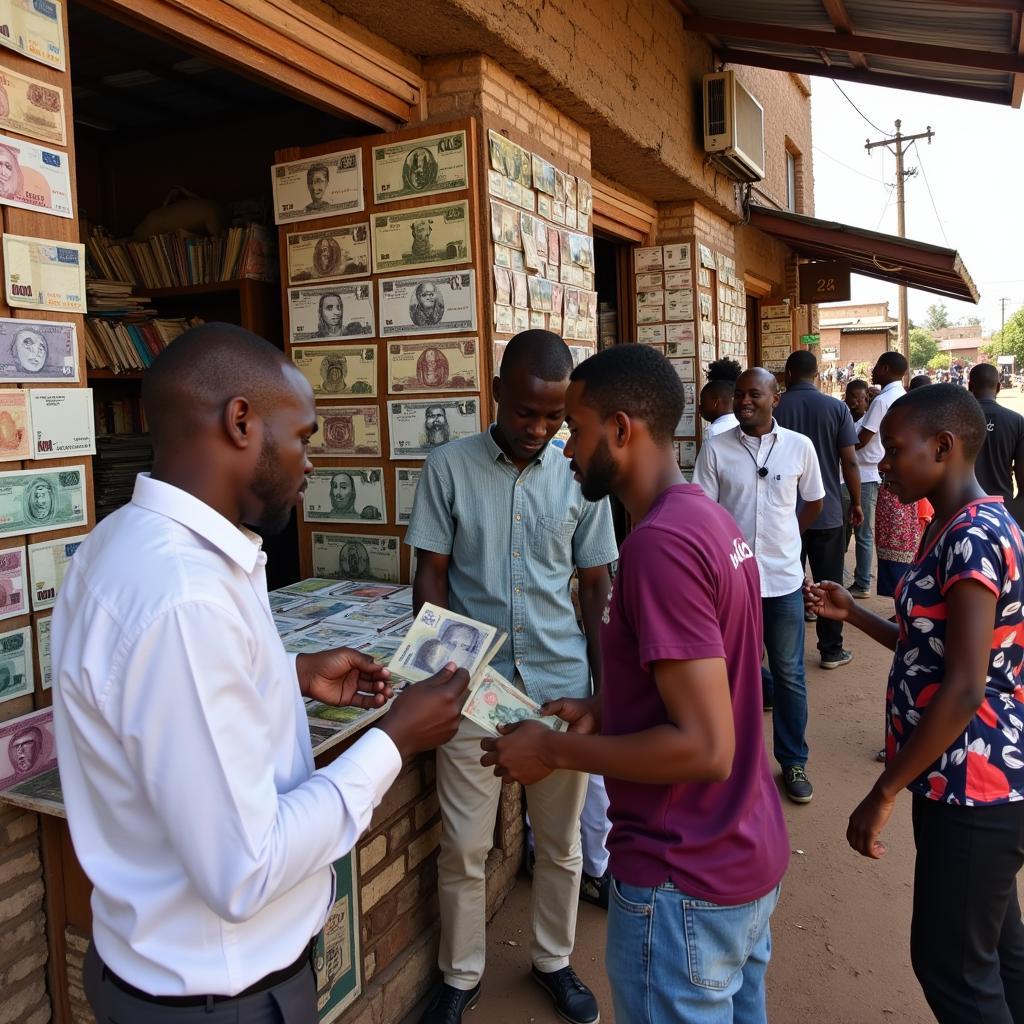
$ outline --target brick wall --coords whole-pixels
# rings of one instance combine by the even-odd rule
[[[13,808],[0,805],[0,944],[0,1024],[46,1024],[51,1015],[44,970],[48,957],[38,819],[37,815]]]

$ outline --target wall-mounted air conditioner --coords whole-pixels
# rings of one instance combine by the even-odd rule
[[[703,79],[704,147],[713,162],[732,178],[748,182],[764,180],[764,124],[763,107],[736,79],[733,71],[706,74]]]

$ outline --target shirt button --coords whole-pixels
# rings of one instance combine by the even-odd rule
[[[521,593],[521,587],[517,585],[514,589],[514,592],[518,594]]]
[[[522,662],[522,658],[516,658],[514,662],[516,666],[520,666]]]
[[[513,551],[513,557],[515,558],[519,558],[520,556],[520,552],[518,551]]]
[[[518,625],[514,630],[518,633],[522,633],[524,631],[524,627],[522,625]]]
[[[522,517],[521,514],[517,513],[514,518],[516,522],[521,521]]]

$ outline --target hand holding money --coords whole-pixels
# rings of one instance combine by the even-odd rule
[[[364,654],[347,647],[315,653],[298,654],[296,661],[296,670],[302,695],[333,706],[350,706],[365,709],[382,707],[393,695],[389,680],[389,671]]]
[[[501,779],[503,784],[518,782],[524,785],[532,785],[541,781],[557,768],[552,750],[561,740],[556,738],[559,733],[536,720],[529,720],[499,727],[501,735],[495,739],[488,738],[481,740],[481,747],[485,752],[480,764],[485,767],[493,766],[495,775]]]
[[[403,759],[444,744],[456,734],[460,723],[462,706],[469,686],[469,673],[464,669],[458,669],[450,662],[434,675],[404,690],[395,700],[390,711],[380,722],[379,727],[392,739]]]

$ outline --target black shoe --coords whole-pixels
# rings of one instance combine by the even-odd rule
[[[791,801],[802,804],[809,803],[813,796],[813,787],[806,774],[804,766],[800,765],[794,765],[784,769],[783,774],[784,787],[787,795]]]
[[[837,655],[822,656],[820,664],[823,669],[830,670],[845,666],[852,661],[854,656],[850,651],[843,649]]]
[[[464,1012],[473,1008],[479,1000],[481,989],[479,982],[472,990],[460,990],[443,982],[421,1018],[419,1024],[460,1024]]]
[[[596,877],[583,872],[581,878],[579,899],[607,910],[609,903],[609,895],[610,877],[607,869],[602,876]]]
[[[570,1024],[598,1024],[600,1015],[596,999],[590,989],[582,983],[571,966],[549,973],[540,972],[535,965],[531,972],[532,979],[546,990],[552,998],[558,1015]]]

